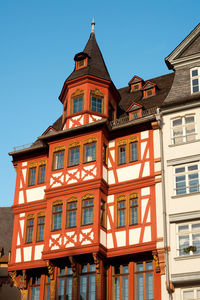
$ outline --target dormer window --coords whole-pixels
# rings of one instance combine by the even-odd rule
[[[142,83],[144,82],[143,79],[135,75],[131,80],[129,83],[130,88],[131,92],[137,91],[142,89]]]
[[[190,72],[191,78],[191,93],[196,93],[200,91],[200,67],[196,67],[196,68],[191,69],[191,74]]]
[[[139,104],[135,102],[133,102],[129,107],[126,112],[129,114],[129,120],[137,119],[141,117],[142,117],[142,105]]]
[[[151,97],[155,95],[156,88],[156,84],[150,81],[147,81],[143,87],[143,97],[146,98]]]
[[[86,53],[82,52],[81,52],[77,54],[76,54],[74,58],[75,62],[75,69],[78,70],[87,66],[88,60],[88,55]]]

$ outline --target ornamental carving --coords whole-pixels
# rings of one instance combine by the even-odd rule
[[[117,201],[119,201],[126,200],[126,199],[125,195],[121,195],[117,197]]]
[[[55,279],[54,278],[54,274],[55,266],[49,261],[48,260],[47,265],[48,271],[50,279],[51,280]]]
[[[72,256],[69,256],[69,259],[71,266],[73,274],[73,277],[76,278],[78,277],[77,268],[77,264],[75,260]]]
[[[27,279],[26,272],[24,269],[22,272],[22,275],[18,275],[17,277],[17,273],[16,271],[12,272],[9,272],[9,275],[12,280],[13,283],[15,287],[16,287],[21,290],[25,290],[27,287]]]
[[[32,219],[34,219],[35,215],[34,217],[34,214],[30,214],[27,216],[27,220]]]
[[[138,198],[138,194],[137,193],[133,193],[129,195],[129,199],[136,198]]]
[[[73,98],[84,94],[84,90],[78,89],[70,96]]]
[[[118,146],[125,145],[127,144],[127,140],[123,139],[118,142]]]
[[[138,141],[138,137],[137,136],[133,136],[129,138],[129,141],[132,142],[137,142]]]
[[[100,260],[97,254],[93,254],[93,257],[96,268],[96,273],[99,274],[100,274]]]
[[[57,200],[53,202],[53,206],[58,205],[63,205],[63,201],[61,200]]]
[[[160,268],[158,255],[156,252],[153,256],[153,261],[154,259],[156,269],[156,273],[160,273]]]
[[[96,89],[91,91],[91,95],[94,95],[100,97],[104,97],[104,95],[100,90],[96,88]]]
[[[97,138],[91,137],[93,138],[89,138],[83,142],[85,143],[83,144],[89,144],[90,143],[97,142]]]
[[[37,215],[37,217],[41,217],[45,216],[45,212],[39,212]]]
[[[80,146],[80,142],[75,142],[71,144],[67,147],[70,148],[79,147]]]
[[[39,166],[44,165],[46,165],[46,160],[42,160],[39,162]]]
[[[37,163],[35,162],[33,162],[29,164],[29,168],[37,167]]]
[[[60,151],[65,150],[66,147],[64,146],[58,146],[54,148],[53,152],[57,152]]]
[[[73,197],[71,197],[66,201],[68,202],[72,202],[77,201],[77,198],[72,196]]]
[[[94,195],[92,194],[88,194],[90,193],[87,194],[83,196],[82,195],[82,200],[89,199],[94,199]]]

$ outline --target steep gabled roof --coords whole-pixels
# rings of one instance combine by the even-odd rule
[[[93,31],[90,35],[89,39],[83,51],[88,57],[88,64],[86,67],[76,70],[75,68],[74,70],[67,79],[66,81],[69,81],[85,75],[89,75],[104,79],[110,81],[111,81],[111,79],[105,64],[102,54],[96,41],[95,35]],[[76,60],[76,56],[75,54],[75,58]]]
[[[197,59],[200,59],[200,42],[199,44],[200,36],[200,22],[190,33],[170,54],[165,58],[165,61],[169,69],[175,69],[176,65],[180,65],[187,62],[188,63]]]

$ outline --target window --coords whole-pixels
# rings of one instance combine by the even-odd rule
[[[93,214],[94,200],[91,196],[87,196],[87,194],[82,201],[82,225],[84,225],[93,224]]]
[[[91,162],[96,160],[96,143],[91,143],[89,144],[85,144],[84,147],[84,160],[85,164],[87,162]]]
[[[118,227],[122,227],[125,226],[125,222],[126,206],[126,201],[125,196],[120,196],[119,198],[118,196],[117,203],[117,225]]]
[[[53,158],[53,170],[58,170],[63,168],[64,166],[64,155],[65,151],[63,150],[55,152],[54,151]]]
[[[131,91],[136,91],[141,89],[141,83],[135,83],[137,84],[132,84],[131,87]]]
[[[199,163],[195,162],[197,163],[193,163],[186,165],[181,165],[177,167],[174,169],[175,183],[175,195],[190,194],[190,193],[199,192]]]
[[[87,58],[83,59],[81,59],[77,61],[76,62],[76,69],[79,69],[87,66]]]
[[[133,162],[138,160],[138,143],[136,142],[134,143],[130,143],[130,162]]]
[[[69,228],[74,227],[76,226],[76,222],[77,206],[77,200],[76,198],[72,198],[68,200],[67,203],[66,221],[66,227]]]
[[[129,293],[129,283],[128,285],[129,277],[129,270],[128,265],[117,265],[113,267],[113,279],[114,285],[113,283],[114,289],[114,295],[113,299],[118,300],[128,300],[129,298],[128,291]]]
[[[56,299],[59,300],[66,300],[64,299],[72,300],[72,268],[68,267],[64,268],[60,268],[59,270],[58,279],[57,291],[57,295]]]
[[[36,167],[33,167],[29,168],[29,176],[28,185],[31,186],[35,185],[36,179]]]
[[[27,224],[26,233],[26,243],[30,243],[33,241],[33,237],[34,221],[34,217],[30,216],[28,216]]]
[[[105,201],[102,199],[101,198],[101,203],[100,218],[100,225],[104,227],[106,227],[106,213],[105,209],[106,205]]]
[[[68,165],[69,166],[74,166],[79,164],[80,148],[81,147],[73,147],[75,148],[70,148],[69,150]]]
[[[135,270],[135,282],[136,288],[135,286],[136,295],[136,299],[139,300],[144,300],[142,299],[148,300],[152,300],[154,299],[153,292],[153,266],[152,261],[148,262],[140,262],[136,263]]]
[[[129,198],[129,223],[130,225],[134,225],[138,224],[138,195],[134,193],[135,194],[131,194]]]
[[[191,93],[196,93],[200,91],[200,69],[199,67],[197,68],[191,69]]]
[[[147,98],[155,95],[155,88],[151,88],[151,89],[144,90],[144,98]]]
[[[40,296],[40,277],[32,277],[31,280],[30,295],[30,300],[39,300]]]
[[[179,256],[188,255],[199,254],[200,252],[200,222],[195,222],[193,223],[187,223],[181,224],[177,226],[178,244],[178,254]]]
[[[172,144],[177,144],[186,142],[190,142],[196,139],[195,126],[195,116],[193,115],[186,115],[188,116],[179,117],[175,119],[172,120]]]
[[[72,101],[73,105],[72,112],[75,113],[79,112],[83,110],[83,96],[80,96],[76,98],[73,98],[73,103]]]
[[[95,265],[93,264],[84,264],[86,265],[82,265],[80,276],[80,299],[87,300],[95,300],[96,298],[96,280]]]
[[[45,175],[46,165],[41,165],[39,166],[38,175],[38,184],[41,184],[45,182]]]
[[[120,145],[118,148],[118,154],[119,160],[119,164],[125,164],[126,162],[126,145]]]
[[[57,205],[53,205],[53,217],[52,228],[53,230],[57,230],[61,229],[62,225],[62,204],[55,204]]]
[[[92,96],[91,103],[91,110],[95,112],[102,113],[103,113],[103,100],[102,98],[98,98],[94,96]]]
[[[37,219],[37,241],[43,241],[44,239],[44,232],[45,220],[45,216],[39,216]]]
[[[196,300],[200,299],[200,287],[196,287],[196,288],[183,289],[182,292],[182,299],[185,300]]]

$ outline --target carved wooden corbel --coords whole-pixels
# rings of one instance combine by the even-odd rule
[[[48,260],[47,265],[48,271],[50,279],[50,280],[54,280],[54,274],[55,266],[49,261]]]
[[[73,256],[69,256],[69,259],[71,266],[73,274],[73,277],[76,278],[78,277],[77,270],[77,264]]]
[[[155,252],[153,254],[153,259],[155,263],[156,269],[156,273],[160,273],[160,267],[158,254],[159,253]]]
[[[93,253],[93,257],[96,268],[96,273],[99,274],[100,274],[100,259],[96,253]]]

